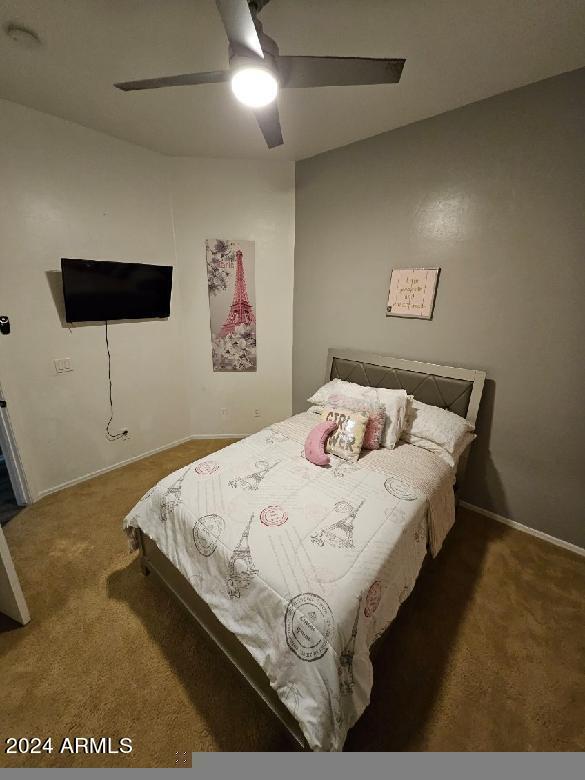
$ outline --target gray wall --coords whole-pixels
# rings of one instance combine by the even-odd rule
[[[345,346],[451,365],[486,369],[488,378],[464,498],[479,506],[585,547],[585,469],[584,456],[585,380],[583,346],[585,335],[585,68],[514,91],[302,161],[297,166],[293,373],[293,405],[296,411],[306,408],[305,399],[323,380],[327,347]],[[438,266],[442,268],[433,321],[385,318],[385,307],[391,267]]]

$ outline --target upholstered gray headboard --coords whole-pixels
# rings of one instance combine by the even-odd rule
[[[475,423],[485,377],[484,371],[450,367],[342,348],[331,348],[328,353],[326,373],[326,381],[336,378],[366,386],[391,388],[395,389],[402,388],[421,402],[447,409]]]

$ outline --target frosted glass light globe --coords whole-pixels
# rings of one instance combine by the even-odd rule
[[[245,67],[235,72],[232,77],[231,84],[232,90],[236,98],[245,105],[255,108],[263,107],[275,100],[278,90],[278,84],[274,75],[264,68],[252,67]]]

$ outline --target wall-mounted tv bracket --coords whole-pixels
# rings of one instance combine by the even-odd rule
[[[8,316],[0,315],[0,333],[7,336],[10,332],[10,322]]]

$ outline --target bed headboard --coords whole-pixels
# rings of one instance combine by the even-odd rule
[[[421,402],[447,409],[465,418],[475,426],[480,400],[486,375],[484,371],[443,366],[357,350],[342,348],[330,348],[328,352],[325,381],[336,378],[366,386],[396,389],[402,388]]]

